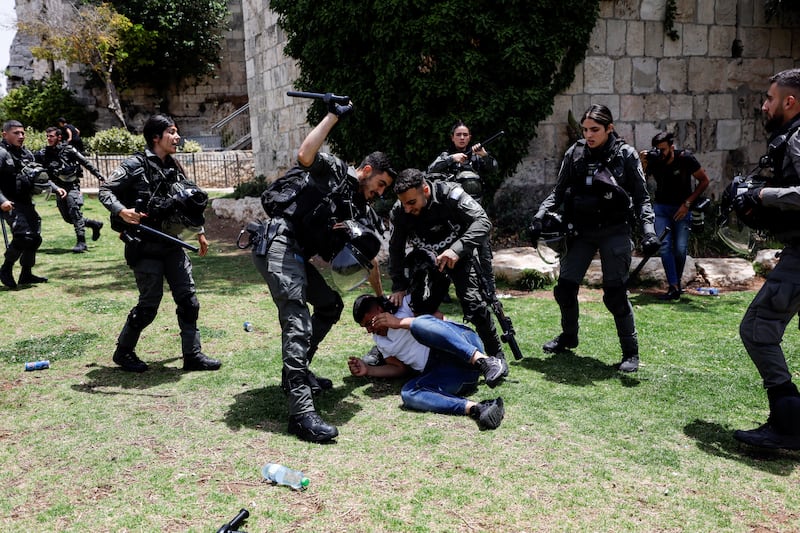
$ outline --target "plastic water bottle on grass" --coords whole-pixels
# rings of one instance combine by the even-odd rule
[[[296,490],[305,490],[309,484],[310,480],[300,471],[291,469],[285,466],[275,463],[268,463],[262,469],[262,474],[265,479],[275,484],[288,486]]]

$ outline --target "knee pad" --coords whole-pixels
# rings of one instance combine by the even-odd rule
[[[617,287],[604,287],[603,301],[606,307],[615,317],[620,316],[624,316],[630,313],[630,305],[627,298],[627,292],[625,286],[621,286]]]
[[[149,307],[143,307],[135,306],[130,312],[128,316],[128,321],[131,327],[141,330],[153,322],[157,314],[157,308]]]
[[[177,304],[176,313],[178,317],[188,322],[192,323],[197,321],[199,315],[200,305],[196,295],[193,294],[184,298]]]
[[[339,320],[344,308],[344,304],[341,297],[338,293],[334,293],[335,298],[332,304],[321,307],[314,307],[314,316],[321,321],[331,324],[335,324]]]
[[[36,251],[42,242],[41,235],[34,233],[27,232],[13,235],[13,239],[15,247],[20,250],[29,250]]]
[[[577,301],[577,297],[579,290],[579,284],[571,281],[558,279],[559,280],[555,287],[553,292],[555,301],[562,307],[572,305]]]

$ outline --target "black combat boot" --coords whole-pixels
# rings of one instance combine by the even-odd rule
[[[324,442],[329,441],[338,436],[338,429],[334,426],[327,423],[314,411],[310,411],[302,414],[290,416],[288,426],[288,432],[295,435],[302,440],[313,442]]]
[[[82,253],[86,251],[87,251],[87,247],[86,243],[85,238],[84,236],[78,236],[76,245],[72,248],[72,252],[75,253]]]
[[[209,371],[218,370],[221,366],[221,361],[209,357],[201,352],[196,352],[198,353],[185,355],[183,357],[183,370],[190,371]]]
[[[18,282],[20,284],[29,284],[46,283],[48,280],[48,278],[34,275],[32,272],[31,267],[22,267],[22,268]]]
[[[0,282],[7,287],[11,289],[16,289],[17,285],[16,281],[14,280],[12,268],[13,268],[13,263],[9,263],[5,262],[0,269]]]
[[[100,231],[104,225],[103,222],[94,220],[87,219],[86,224],[92,231],[91,237],[92,241],[97,241],[100,237]]]

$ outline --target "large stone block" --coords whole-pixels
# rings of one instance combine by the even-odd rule
[[[625,53],[629,56],[640,56],[644,54],[644,44],[645,40],[644,29],[644,23],[639,21],[631,21],[627,23],[626,34]]]
[[[719,120],[717,123],[717,139],[716,150],[735,150],[741,146],[742,131],[741,126],[741,121],[737,120]]]
[[[615,60],[615,68],[614,87],[616,92],[622,95],[626,95],[632,91],[632,82],[631,78],[632,74],[632,66],[630,58],[625,57]]]
[[[587,57],[584,63],[584,75],[585,91],[590,94],[597,94],[612,93],[614,89],[614,63],[612,59],[605,57],[594,56],[592,57]]]
[[[682,93],[686,91],[688,66],[684,59],[662,59],[658,61],[658,69],[659,91],[667,93]]]
[[[646,94],[656,92],[658,83],[657,68],[658,64],[656,59],[652,58],[633,58],[632,63],[632,82],[634,94]]]
[[[522,247],[499,250],[494,253],[493,262],[493,270],[496,278],[506,280],[513,283],[519,280],[528,272],[536,271],[551,283],[556,280],[559,270],[558,259],[556,253],[544,245],[540,245],[541,255],[534,247]]]
[[[684,24],[682,37],[683,45],[683,54],[689,56],[702,56],[708,54],[708,26],[693,24]]]
[[[627,22],[620,20],[610,20],[606,22],[607,33],[606,40],[605,53],[612,57],[619,57],[625,55],[626,42],[627,38],[626,34]]]
[[[698,274],[710,285],[717,287],[732,287],[746,285],[754,278],[756,274],[751,262],[745,259],[737,258],[697,258],[696,262]]]
[[[711,26],[709,29],[708,55],[715,57],[731,57],[732,44],[736,38],[736,28],[732,26]]]

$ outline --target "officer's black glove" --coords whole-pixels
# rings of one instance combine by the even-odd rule
[[[655,233],[649,233],[644,235],[641,243],[642,253],[649,256],[657,253],[661,246],[661,241]]]
[[[381,299],[379,304],[384,311],[394,314],[397,310],[397,306],[394,305],[389,298],[383,295],[379,297]]]
[[[535,248],[538,244],[538,241],[541,235],[543,228],[542,222],[539,218],[534,218],[530,225],[528,229],[528,236],[530,241]]]
[[[353,111],[353,106],[352,101],[346,105],[339,104],[332,101],[328,103],[328,111],[333,114],[340,118],[348,114]]]
[[[763,188],[752,188],[736,196],[733,201],[733,206],[736,212],[747,212],[761,205],[760,193]]]

